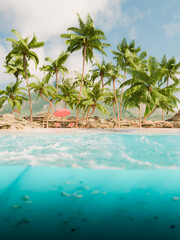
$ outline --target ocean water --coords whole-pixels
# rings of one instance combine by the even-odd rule
[[[129,240],[180,239],[180,134],[147,133],[128,133],[88,131],[71,133],[61,132],[20,133],[1,132],[0,138],[0,240],[48,239],[59,240],[74,239],[85,240],[96,239]]]

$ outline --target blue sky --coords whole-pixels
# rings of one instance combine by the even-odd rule
[[[5,87],[8,82],[14,81],[13,76],[7,76],[3,67],[5,57],[10,49],[10,44],[4,40],[9,37],[14,37],[11,33],[11,29],[16,29],[21,33],[23,37],[30,36],[35,32],[39,41],[45,41],[45,48],[37,50],[40,60],[40,67],[44,62],[44,58],[48,56],[54,59],[62,52],[66,50],[66,46],[63,39],[60,39],[59,35],[66,32],[68,27],[77,25],[77,18],[76,13],[78,12],[85,21],[87,13],[91,14],[96,26],[105,32],[107,38],[107,42],[111,44],[111,48],[107,50],[108,56],[106,60],[111,62],[112,56],[110,49],[115,50],[118,43],[125,37],[129,41],[136,39],[136,45],[142,47],[142,50],[147,50],[149,55],[157,57],[160,61],[164,53],[169,58],[174,56],[180,61],[180,1],[176,0],[97,0],[37,0],[1,0],[0,9],[0,89]],[[72,73],[74,70],[81,71],[82,65],[81,53],[74,53],[68,60],[67,65]],[[31,64],[30,70],[41,77],[40,71],[35,72],[34,66]],[[86,66],[86,71],[89,69]],[[96,57],[100,57],[98,54]]]

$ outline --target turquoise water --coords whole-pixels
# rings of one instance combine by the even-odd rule
[[[46,133],[1,133],[0,140],[0,239],[27,239],[83,239],[121,239],[125,240],[140,239],[180,239],[180,134],[130,134],[94,132],[68,133]]]

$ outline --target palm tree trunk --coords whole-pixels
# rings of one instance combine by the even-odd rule
[[[119,113],[119,109],[117,100],[116,95],[115,83],[115,79],[113,79],[113,87],[115,99],[117,111],[118,117],[117,119],[118,123],[118,128],[120,128],[120,124]]]
[[[96,106],[91,106],[89,110],[88,111],[87,115],[87,119],[86,123],[88,123],[88,118],[92,116],[96,108]],[[90,115],[89,114],[91,107],[92,109],[92,111]]]
[[[168,87],[169,83],[169,74],[167,77],[167,86],[165,87]],[[162,121],[164,121],[164,110],[162,110]]]
[[[40,94],[42,99],[43,99],[49,103],[52,109],[51,113],[49,114],[47,119],[46,122],[47,123],[46,128],[48,128],[48,122],[50,117],[52,116],[53,112],[53,104],[50,102],[52,101],[50,101],[43,96],[42,93]]]
[[[58,69],[56,69],[56,95],[58,91]]]
[[[146,118],[153,114],[157,108],[157,105],[152,112],[146,116],[144,117],[143,124],[147,123],[146,122]]]
[[[90,115],[88,116],[91,117],[92,116],[96,108],[96,106],[93,106],[92,109],[92,111]]]
[[[113,106],[114,118],[116,120],[115,107],[115,101],[113,101]]]
[[[58,90],[58,71],[56,68],[56,93],[54,94],[57,94]],[[48,116],[49,114],[50,109],[51,105],[49,105],[47,114],[44,116],[44,118]],[[53,100],[52,98],[51,103],[53,103],[54,99]]]
[[[164,110],[162,110],[162,121],[164,121]]]
[[[86,124],[88,124],[88,121],[89,113],[92,107],[90,107],[87,113],[86,120]]]
[[[23,63],[24,69],[26,80],[28,91],[29,95],[30,109],[30,120],[32,123],[32,106],[31,95],[29,85],[27,74],[26,61],[26,57],[27,56],[23,55]]]
[[[86,50],[87,46],[85,44],[84,47],[84,51],[83,58],[83,62],[82,75],[81,82],[79,95],[78,104],[79,106],[81,94],[82,90],[83,82],[84,74],[85,66],[86,54]],[[79,107],[77,107],[76,123],[75,127],[77,128],[78,119]]]
[[[84,110],[82,108],[82,119],[84,116]]]
[[[65,101],[65,110],[67,107],[67,103]]]
[[[121,97],[120,110],[120,120],[122,120],[122,107],[123,93],[123,88],[122,86],[121,93]],[[126,74],[126,67],[125,67],[123,80],[123,84],[125,82]]]
[[[104,75],[102,74],[100,75],[101,77],[102,89],[104,89],[104,82],[103,84]]]
[[[141,104],[139,104],[139,128],[141,128]]]

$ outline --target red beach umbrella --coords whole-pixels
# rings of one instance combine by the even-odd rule
[[[65,117],[71,114],[71,111],[67,109],[60,109],[58,110],[53,113],[55,117]]]

